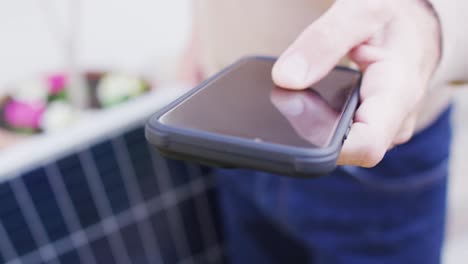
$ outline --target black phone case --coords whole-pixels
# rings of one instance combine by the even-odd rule
[[[341,119],[328,147],[312,149],[281,145],[272,143],[261,142],[203,131],[184,129],[168,126],[159,121],[161,116],[203,88],[214,79],[221,77],[226,71],[245,60],[253,59],[258,60],[276,60],[276,58],[268,57],[246,57],[228,67],[214,76],[203,82],[153,115],[147,123],[145,131],[147,140],[164,155],[171,158],[193,161],[210,166],[246,168],[265,171],[277,174],[306,178],[322,176],[331,173],[336,167],[336,163],[343,143],[352,124],[354,114],[359,102],[359,92],[360,80],[354,89],[352,94],[348,99]],[[345,67],[338,66],[339,70],[356,71]]]

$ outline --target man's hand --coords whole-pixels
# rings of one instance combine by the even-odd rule
[[[440,31],[438,21],[431,9],[421,0],[338,0],[325,14],[307,28],[282,55],[273,68],[272,76],[277,85],[291,89],[305,89],[325,76],[339,61],[343,56],[348,55],[364,72],[361,90],[361,103],[355,115],[354,122],[341,153],[338,163],[344,165],[354,165],[372,168],[382,160],[387,150],[393,146],[404,143],[410,139],[414,130],[418,106],[424,95],[440,56]]]

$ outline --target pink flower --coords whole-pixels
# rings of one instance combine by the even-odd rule
[[[57,73],[59,74],[54,74],[49,76],[48,79],[49,90],[50,94],[55,95],[59,93],[64,89],[67,84],[68,81],[66,76],[63,74]]]
[[[26,103],[19,101],[15,100],[11,100],[6,103],[4,110],[4,117],[7,123],[12,126],[18,128],[29,128],[36,129],[40,127],[40,122],[43,114],[45,110],[45,104],[41,102],[33,103]]]

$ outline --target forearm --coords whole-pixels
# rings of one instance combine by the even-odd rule
[[[440,63],[433,79],[433,84],[437,86],[456,82],[468,82],[468,33],[465,28],[466,18],[468,15],[468,1],[460,0],[428,0],[433,6],[439,18],[441,24],[442,44],[442,51]]]

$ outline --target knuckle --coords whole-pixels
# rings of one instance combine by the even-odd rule
[[[412,123],[406,125],[405,128],[402,129],[395,138],[393,142],[394,144],[398,145],[403,144],[409,141],[412,137],[414,133],[415,127],[414,122],[410,122]]]
[[[404,130],[406,131],[402,132],[395,138],[394,143],[394,144],[399,145],[403,144],[407,142],[412,138],[413,132],[414,131],[408,130]]]
[[[381,19],[388,16],[393,13],[394,6],[393,1],[385,1],[365,0],[361,0],[362,3],[365,8],[365,12],[372,17],[375,18]]]
[[[412,87],[413,92],[411,99],[412,97],[413,105],[417,105],[418,103],[422,101],[425,96],[426,92],[423,85],[417,82],[416,81]]]
[[[321,46],[327,49],[332,50],[337,43],[335,40],[337,35],[335,32],[335,29],[331,28],[330,25],[329,25],[325,23],[321,23],[323,24],[313,24],[308,27],[305,32],[304,36],[308,36],[307,37],[316,41],[319,41],[325,44]]]

